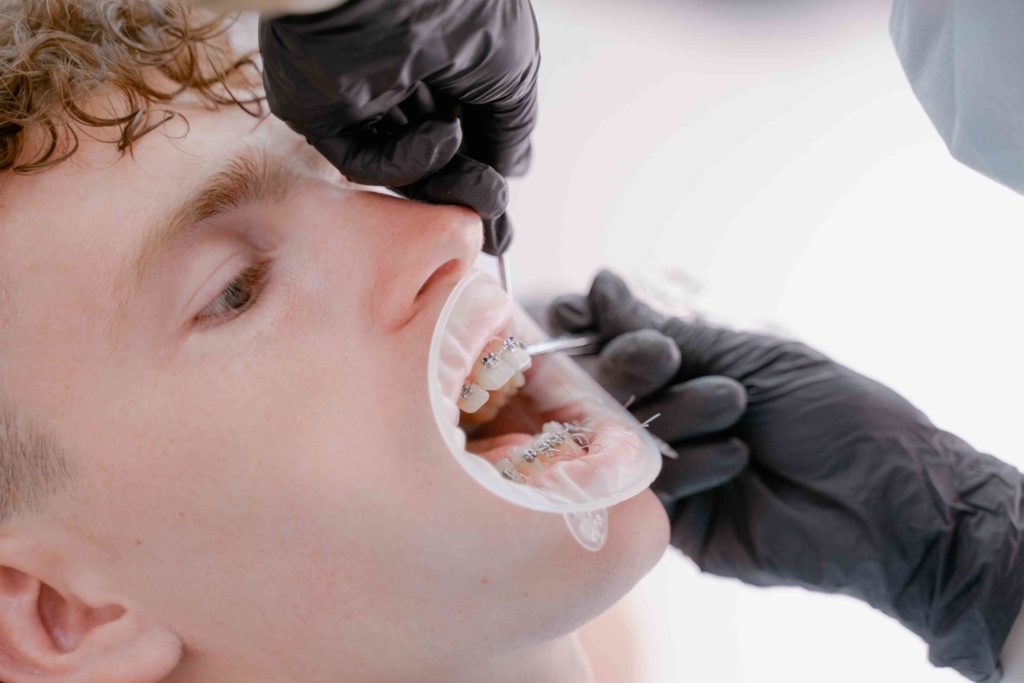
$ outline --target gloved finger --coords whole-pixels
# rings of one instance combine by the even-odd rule
[[[484,241],[482,250],[489,255],[496,256],[503,254],[508,248],[512,240],[514,233],[511,220],[506,212],[496,218],[483,220]]]
[[[429,120],[407,127],[394,135],[381,135],[368,131],[356,131],[334,137],[320,138],[312,142],[318,151],[351,181],[361,184],[387,186],[405,186],[442,171],[451,161],[462,142],[462,131],[458,121]]]
[[[454,204],[468,207],[474,210],[485,220],[497,218],[503,214],[507,206],[509,193],[507,184],[503,177],[488,165],[457,153],[442,169],[414,183],[394,188],[398,192],[409,198],[436,204]]]
[[[536,72],[532,74],[533,82],[526,95],[514,103],[500,102],[464,107],[462,117],[464,140],[462,152],[491,166],[505,177],[520,176],[528,171],[532,157],[530,136],[534,128],[537,115],[537,95]]]
[[[601,270],[595,277],[587,297],[600,334],[609,338],[616,337],[626,332],[646,328],[659,329],[667,318],[653,309],[645,303],[635,298],[623,280],[609,270]]]
[[[678,500],[718,486],[732,479],[745,469],[749,462],[749,450],[745,443],[735,438],[728,438],[676,448],[680,458],[674,460],[664,459],[661,472],[651,487],[663,500]]]
[[[648,396],[672,381],[680,366],[680,353],[677,345],[672,339],[653,329],[642,329],[623,334],[610,341],[601,351],[597,374],[598,382],[618,401],[625,402],[632,397],[638,400]]]
[[[667,442],[674,444],[679,441],[724,431],[737,423],[746,410],[747,394],[743,385],[731,378],[720,376],[704,376],[674,386],[634,406],[631,411],[642,423],[656,415],[661,415],[649,423],[650,432]]]
[[[540,65],[539,32],[535,14],[529,0],[510,0],[505,2],[489,3],[494,8],[487,12],[488,17],[497,19],[501,32],[480,31],[485,40],[474,41],[472,62],[475,67],[471,72],[456,68],[443,71],[425,78],[432,89],[455,99],[462,104],[461,117],[465,134],[463,153],[490,165],[505,177],[525,174],[530,162],[531,148],[529,139],[537,116],[537,84]]]
[[[407,121],[440,120],[453,120],[459,118],[461,107],[457,101],[432,90],[424,82],[419,82],[408,96],[396,108]],[[463,127],[463,144],[465,141],[465,131]],[[394,109],[388,115],[395,115]]]
[[[602,336],[613,337],[635,329],[650,328],[657,329],[674,340],[680,349],[682,360],[676,380],[681,381],[708,375],[721,375],[741,379],[762,367],[765,363],[785,357],[798,364],[825,359],[822,355],[801,344],[786,341],[763,334],[740,332],[663,315],[635,297],[620,277],[604,269],[595,278],[587,298]]]
[[[548,316],[552,326],[573,334],[583,332],[592,328],[595,324],[595,319],[586,295],[569,294],[557,297],[548,308]]]

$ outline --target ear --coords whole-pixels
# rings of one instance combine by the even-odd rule
[[[8,683],[148,683],[162,680],[175,668],[183,652],[181,640],[171,631],[135,610],[116,604],[90,605],[70,594],[62,594],[32,575],[9,566],[0,565],[0,681]]]

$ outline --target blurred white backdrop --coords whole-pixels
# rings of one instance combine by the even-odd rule
[[[1024,466],[1017,389],[1024,374],[1024,326],[1016,295],[1023,290],[1024,199],[952,161],[909,89],[887,36],[889,3],[877,0],[759,2],[675,0],[534,0],[542,38],[541,106],[532,173],[514,184],[511,210],[518,232],[510,257],[518,297],[528,300],[586,288],[595,269],[607,265],[634,279],[679,268],[704,283],[703,304],[713,317],[736,324],[773,324],[902,392],[941,425],[1018,467]],[[923,643],[890,619],[853,600],[786,589],[755,589],[699,573],[689,561],[672,552],[635,591],[652,644],[646,681],[778,682],[961,681],[960,677],[928,666]]]

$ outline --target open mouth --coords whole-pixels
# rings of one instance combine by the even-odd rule
[[[653,481],[662,465],[656,445],[634,419],[569,358],[559,354],[530,357],[525,347],[546,340],[546,334],[505,293],[492,278],[476,272],[456,285],[439,319],[432,343],[430,362],[431,400],[439,428],[454,456],[471,476],[498,496],[527,508],[550,512],[577,513],[602,510],[639,493]]]

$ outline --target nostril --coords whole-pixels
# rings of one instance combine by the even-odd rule
[[[416,297],[417,299],[437,282],[443,279],[459,267],[459,259],[454,258],[445,262],[433,272],[423,284],[417,293]]]

